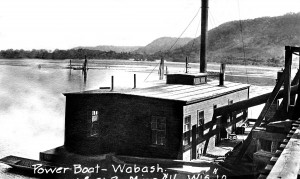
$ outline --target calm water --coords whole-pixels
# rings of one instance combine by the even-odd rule
[[[84,81],[81,71],[65,69],[69,64],[68,60],[59,61],[45,60],[25,60],[0,60],[0,144],[0,158],[10,155],[15,155],[35,159],[39,159],[39,152],[63,145],[64,135],[64,124],[65,98],[62,93],[67,92],[87,90],[106,86],[110,86],[110,76],[114,75],[115,81],[115,88],[133,88],[133,74],[137,73],[137,86],[144,86],[151,85],[150,81],[158,80],[157,67],[149,77],[149,73],[153,70],[157,63],[140,64],[136,62],[112,61],[91,61],[88,67],[95,68],[89,70],[86,84]],[[31,177],[20,175],[12,172],[6,165],[0,164],[0,178],[31,178]],[[265,78],[256,83],[270,84],[274,83],[274,76],[270,76],[266,75]],[[251,77],[251,75],[238,78],[233,75],[231,80],[244,81],[251,79],[257,79],[257,76]],[[168,64],[174,67],[175,71],[184,71],[184,65],[180,64]],[[219,65],[212,65],[208,67],[214,70],[219,70]],[[82,60],[73,61],[73,65],[80,65]],[[232,69],[231,73],[235,73]],[[273,69],[268,70],[273,72]],[[147,78],[146,82],[143,81]]]
[[[80,70],[75,70],[63,69],[68,65],[69,61],[30,60],[0,60],[0,137],[0,158],[10,155],[15,155],[35,159],[39,159],[39,152],[47,150],[63,144],[64,136],[64,124],[65,98],[62,93],[66,92],[79,91],[99,88],[101,86],[110,86],[110,76],[114,75],[115,83],[115,88],[133,88],[133,74],[137,73],[137,86],[142,85],[148,85],[143,81],[149,74],[141,72],[148,69],[146,67],[140,66],[133,70],[133,69],[123,65],[117,66],[111,65],[108,69],[107,64],[91,64],[91,67],[98,66],[102,67],[99,69],[89,69],[86,83],[84,83],[84,79]],[[9,173],[7,166],[0,164],[0,178],[24,178],[24,176],[16,174]],[[147,80],[158,79],[157,73],[149,76]],[[78,61],[79,65],[83,61]]]

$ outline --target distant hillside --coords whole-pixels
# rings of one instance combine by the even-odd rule
[[[162,37],[153,41],[149,44],[134,51],[135,53],[144,54],[153,54],[157,52],[164,52],[169,50],[172,47],[172,48],[172,50],[183,46],[187,44],[188,42],[192,40],[192,38],[182,38],[178,39],[177,43],[173,46],[173,48],[172,45],[176,42],[177,38],[169,37]]]
[[[223,61],[229,63],[245,63],[257,65],[263,64],[266,65],[277,65],[282,64],[284,57],[284,46],[300,46],[300,13],[295,14],[291,13],[282,16],[274,17],[263,17],[250,20],[236,21],[225,23],[213,29],[208,32],[208,61],[214,61],[218,62]],[[199,61],[199,51],[200,41],[198,37],[182,47],[174,50],[165,57],[170,59],[168,60],[179,61],[184,61],[185,57],[190,56],[191,61]],[[245,52],[245,59],[244,56],[243,45]],[[242,37],[243,37],[244,46],[242,42]],[[162,54],[156,53],[157,56]],[[241,26],[242,28],[242,34],[241,31]]]
[[[142,47],[140,46],[110,46],[103,45],[99,46],[91,47],[87,47],[81,46],[73,48],[76,49],[81,49],[79,48],[84,49],[93,50],[106,51],[106,52],[110,51],[114,51],[118,53],[125,52],[131,52],[136,50]]]

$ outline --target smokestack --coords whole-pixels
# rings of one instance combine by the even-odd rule
[[[210,0],[202,0],[201,20],[201,36],[200,53],[200,73],[206,73],[207,66],[206,55],[207,43],[206,45],[207,40],[207,36],[208,22],[208,1]]]

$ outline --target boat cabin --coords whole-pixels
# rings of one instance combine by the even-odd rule
[[[174,75],[171,74],[167,76],[167,84],[145,88],[116,91],[118,90],[101,89],[79,92],[69,93],[65,93],[66,99],[65,132],[65,139],[64,148],[70,152],[85,155],[95,155],[113,153],[120,155],[134,156],[155,158],[176,159],[189,161],[196,158],[203,151],[205,140],[209,140],[208,149],[212,149],[221,138],[226,138],[226,131],[229,128],[234,132],[235,128],[235,123],[230,127],[226,125],[233,121],[228,115],[228,123],[223,125],[211,122],[214,109],[226,105],[249,98],[249,85],[238,83],[228,82],[224,85],[220,86],[218,81],[207,81],[207,75],[203,74],[181,74],[176,78],[189,79],[190,83],[181,83],[182,79],[176,81]],[[223,127],[221,126],[227,126],[218,133],[208,134],[209,128]]]

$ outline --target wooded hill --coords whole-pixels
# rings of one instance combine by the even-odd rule
[[[82,49],[95,50],[108,52],[109,51],[113,51],[118,53],[127,52],[132,52],[140,48],[142,48],[142,46],[120,46],[104,45],[101,45],[93,47],[91,46],[92,47],[81,46],[73,48],[73,49],[77,50],[75,49]]]
[[[169,50],[173,50],[181,47],[185,45],[193,39],[191,38],[179,38],[179,39],[172,37],[162,37],[153,41],[144,47],[142,47],[132,52],[135,52],[133,53],[146,54],[150,55],[158,52],[165,52]]]
[[[208,32],[208,62],[224,62],[228,64],[241,64],[278,66],[282,66],[284,59],[284,46],[300,46],[300,13],[291,13],[282,16],[274,17],[265,17],[248,20],[227,22],[213,29]],[[138,47],[126,48],[128,47],[117,48],[114,52],[111,48],[115,46],[97,46],[103,50],[94,48],[90,49],[88,47],[76,48],[68,50],[55,50],[51,52],[43,49],[30,51],[9,49],[0,51],[0,58],[6,58],[10,59],[17,58],[30,58],[53,59],[82,59],[85,55],[90,59],[119,59],[154,60],[162,58],[171,61],[179,61],[184,62],[186,57],[189,56],[189,62],[199,62],[200,41],[199,37],[194,39],[186,38],[180,38],[174,47],[173,44],[178,39],[169,37],[164,37],[155,40],[146,46],[138,49]],[[131,52],[119,52],[122,48]],[[110,47],[107,49],[102,49],[105,47]]]
[[[300,46],[300,13],[290,13],[285,15],[276,17],[265,17],[248,20],[227,22],[213,29],[208,32],[208,62],[223,62],[237,64],[268,65],[278,66],[282,64],[284,59],[284,46]],[[169,53],[156,52],[155,57],[165,56],[165,59],[173,61],[184,61],[186,56],[188,56],[191,62],[199,62],[200,38],[198,37],[182,47],[174,50]]]

